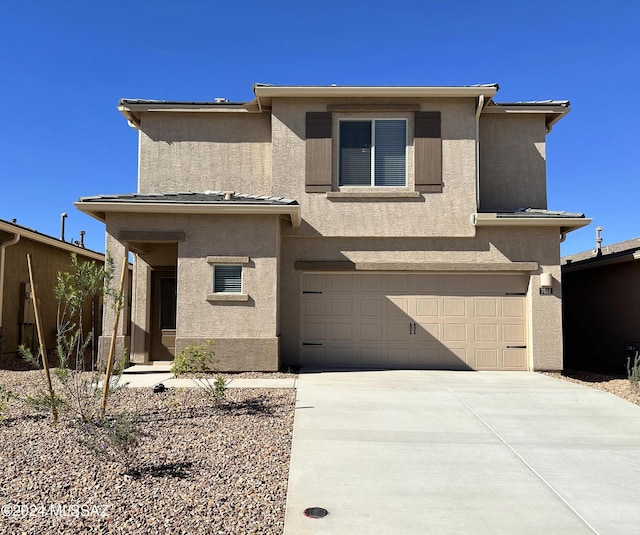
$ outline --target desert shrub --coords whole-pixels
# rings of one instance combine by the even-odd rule
[[[0,420],[2,420],[5,412],[12,400],[17,399],[17,396],[12,391],[1,385],[0,386]]]
[[[636,353],[632,360],[631,356],[627,358],[627,372],[628,378],[631,383],[636,386],[640,386],[640,353]]]
[[[103,296],[112,308],[122,307],[122,298],[110,285],[113,275],[113,261],[109,256],[104,266],[92,261],[80,262],[75,254],[71,254],[71,270],[64,272],[58,272],[54,295],[58,302],[56,322],[56,345],[55,349],[58,365],[54,372],[59,382],[56,392],[50,391],[48,401],[40,390],[25,400],[35,409],[54,408],[54,420],[58,419],[55,412],[59,408],[63,408],[82,421],[91,421],[101,412],[101,386],[105,378],[105,371],[98,366],[96,354],[93,350],[94,333],[87,330],[83,323],[86,305],[91,302],[92,316],[96,313],[93,309],[96,296]],[[34,367],[42,369],[42,360],[39,349],[36,355],[28,348],[22,346],[18,349],[22,357]],[[126,366],[129,357],[125,351],[115,365],[116,375],[110,383],[109,394],[116,389],[113,385],[119,384],[120,375]]]
[[[175,357],[171,370],[176,377],[185,376],[191,379],[197,386],[203,390],[216,401],[222,400],[225,395],[227,382],[217,369],[218,360],[213,349],[213,341],[207,340],[204,344],[196,345],[189,345]],[[211,379],[215,374],[215,379]]]
[[[91,420],[79,423],[78,428],[80,434],[79,441],[101,460],[118,463],[124,467],[126,471],[130,471],[135,449],[139,446],[143,432],[137,414],[130,412],[122,412],[110,417],[97,417]]]

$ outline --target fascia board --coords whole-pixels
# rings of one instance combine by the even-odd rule
[[[431,86],[347,86],[255,86],[254,91],[258,98],[265,97],[385,97],[477,97],[482,95],[488,98],[493,97],[499,89],[495,86],[481,86],[455,87],[443,86],[439,87]]]
[[[252,103],[247,103],[251,105],[238,105],[222,106],[218,104],[209,106],[205,105],[191,105],[169,104],[165,105],[159,104],[142,104],[136,104],[120,105],[117,109],[127,120],[131,127],[138,129],[140,128],[142,113],[155,113],[159,112],[172,113],[258,113],[262,111]]]
[[[500,106],[488,106],[482,109],[482,114],[541,114],[545,115],[545,122],[548,132],[559,121],[570,112],[570,108],[562,106]]]
[[[570,108],[563,106],[555,106],[551,105],[547,106],[534,105],[528,106],[524,105],[512,106],[494,105],[496,106],[488,106],[483,109],[482,113],[491,113],[498,114],[513,113],[542,114],[565,114],[569,112]]]
[[[566,263],[562,265],[562,272],[569,272],[580,271],[590,269],[595,269],[606,266],[635,261],[640,260],[640,252],[637,251],[631,254],[620,255],[609,258],[605,256],[601,257],[594,257],[574,263]]]
[[[244,205],[222,204],[196,204],[174,203],[123,203],[77,202],[73,205],[79,210],[105,223],[107,213],[130,213],[195,214],[212,214],[217,215],[222,214],[245,215],[290,215],[292,227],[299,227],[301,223],[300,206],[296,205],[283,206],[275,205]]]
[[[589,218],[538,217],[497,217],[497,213],[476,213],[472,215],[472,223],[477,227],[559,227],[561,232],[566,233],[589,225],[593,220]]]
[[[105,258],[104,254],[89,250],[61,240],[21,228],[0,222],[0,230],[10,233],[17,234],[26,239],[73,253],[75,253],[103,262]]]

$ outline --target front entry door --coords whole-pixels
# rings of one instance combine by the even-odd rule
[[[151,314],[152,318],[151,341],[151,352],[150,357],[151,361],[173,360],[175,353],[176,323],[176,270],[170,270],[154,271],[152,273],[152,287]]]

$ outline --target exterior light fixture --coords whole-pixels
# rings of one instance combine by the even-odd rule
[[[540,295],[552,295],[553,291],[553,281],[551,273],[540,273]]]

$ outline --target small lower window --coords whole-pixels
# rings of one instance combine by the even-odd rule
[[[214,293],[242,293],[242,265],[214,265]]]

